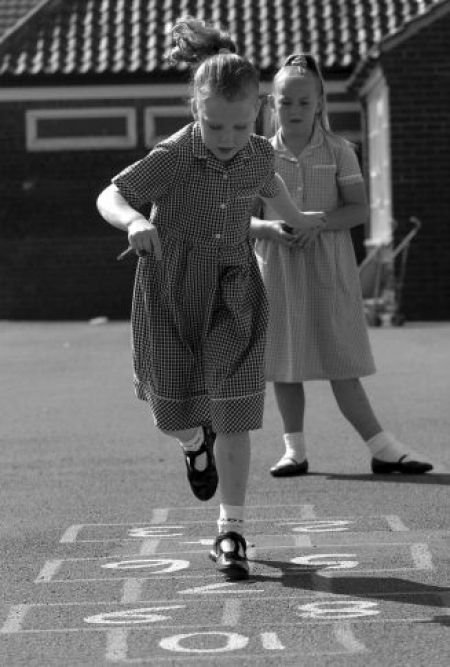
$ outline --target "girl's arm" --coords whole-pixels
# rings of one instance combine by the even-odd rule
[[[359,182],[347,185],[340,186],[340,193],[342,204],[334,210],[327,213],[325,217],[326,222],[323,231],[334,231],[348,229],[363,224],[368,220],[369,212],[364,183]]]
[[[147,253],[153,250],[156,259],[161,259],[161,250],[160,243],[156,227],[151,223],[138,211],[129,205],[116,186],[113,183],[100,193],[97,199],[97,207],[100,214],[108,223],[117,228],[128,233],[128,240],[131,247],[138,252],[143,253]]]
[[[283,180],[279,174],[274,174],[278,184],[278,193],[275,197],[269,198],[260,197],[274,209],[279,216],[288,226],[297,230],[304,231],[324,226],[324,212],[316,212],[304,213],[300,212],[290,196],[287,188]]]

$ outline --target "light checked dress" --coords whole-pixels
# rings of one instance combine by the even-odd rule
[[[162,248],[162,261],[156,261],[152,255],[139,259],[136,272],[132,313],[132,334],[135,389],[137,397],[150,403],[156,426],[165,430],[185,429],[210,423],[216,432],[233,432],[261,428],[265,392],[264,361],[265,337],[268,313],[266,293],[248,234],[252,208],[256,195],[272,198],[278,191],[274,170],[274,151],[267,139],[253,134],[245,147],[229,162],[219,161],[203,144],[198,123],[192,123],[157,145],[144,159],[128,167],[112,180],[132,208],[139,209],[152,202],[151,221],[157,226]]]
[[[374,373],[375,369],[365,320],[359,276],[350,230],[323,231],[309,248],[287,247],[272,241],[257,240],[256,252],[269,300],[269,319],[266,354],[266,380],[278,382],[298,382],[317,379],[345,379],[362,377]],[[275,170],[281,175],[298,207],[305,211],[331,211],[339,205],[339,185],[359,183],[363,180],[355,153],[345,139],[328,135],[316,126],[310,142],[298,158],[284,145],[280,131],[271,140],[276,155]],[[280,219],[269,206],[265,206],[264,217],[268,219]]]

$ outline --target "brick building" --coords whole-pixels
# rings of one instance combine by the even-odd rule
[[[114,259],[126,241],[123,235],[102,222],[95,209],[95,198],[113,174],[143,155],[156,142],[190,120],[185,71],[168,66],[165,56],[170,46],[170,35],[164,28],[185,12],[219,22],[228,27],[240,51],[261,67],[262,93],[269,91],[272,74],[288,53],[309,50],[319,59],[326,79],[332,127],[360,145],[371,202],[371,222],[365,232],[368,245],[384,241],[392,232],[392,219],[398,220],[400,235],[410,215],[417,215],[424,223],[418,239],[411,245],[403,307],[407,319],[450,319],[450,243],[448,170],[448,64],[445,60],[449,38],[450,0],[282,0],[21,0],[0,0],[0,146],[2,157],[0,165],[0,318],[87,318],[99,315],[120,318],[128,316],[135,260],[130,259],[119,265]],[[263,113],[257,131],[268,132],[267,118]]]

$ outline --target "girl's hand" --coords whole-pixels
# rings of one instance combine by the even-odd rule
[[[151,223],[143,217],[139,217],[132,221],[128,227],[128,238],[129,244],[136,252],[140,256],[144,256],[152,251],[153,251],[156,260],[162,260],[162,255],[161,246],[157,228]]]
[[[322,229],[324,226],[326,221],[325,218],[325,213],[322,211],[308,211],[306,212],[302,212],[300,213],[302,220],[301,226],[297,229],[303,231],[315,229]]]
[[[259,227],[258,238],[273,241],[282,245],[290,247],[295,244],[296,238],[289,227],[281,220],[272,220],[263,222],[265,223]]]
[[[294,244],[300,248],[305,249],[312,245],[320,234],[321,232],[321,227],[316,227],[309,230],[297,230],[294,234],[295,240]]]

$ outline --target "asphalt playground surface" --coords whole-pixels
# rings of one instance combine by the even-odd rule
[[[57,667],[118,665],[329,666],[438,666],[450,664],[450,446],[450,323],[407,323],[404,327],[369,330],[379,373],[364,383],[383,425],[435,463],[435,472],[421,476],[375,476],[370,473],[368,452],[338,412],[327,383],[308,383],[306,428],[311,474],[301,478],[273,479],[267,471],[281,453],[281,422],[268,386],[264,430],[253,433],[246,536],[250,546],[251,578],[244,582],[229,582],[216,572],[207,554],[216,531],[217,499],[202,504],[190,494],[179,446],[155,430],[146,405],[136,400],[132,390],[128,323],[25,323],[0,322],[0,448],[1,543],[0,666]]]

